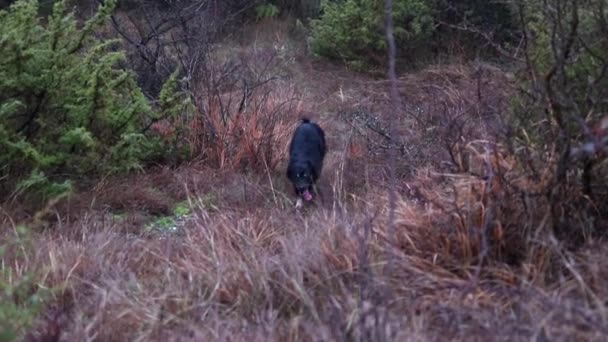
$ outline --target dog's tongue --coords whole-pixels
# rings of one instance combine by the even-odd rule
[[[303,192],[303,197],[305,201],[311,201],[313,197],[311,193],[307,190]]]

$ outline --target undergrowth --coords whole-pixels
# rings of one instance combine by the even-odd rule
[[[253,42],[252,46],[215,51],[171,51],[184,61],[163,83],[153,111],[140,128],[162,152],[164,167],[98,180],[92,188],[48,203],[29,230],[19,229],[10,210],[1,209],[0,338],[31,340],[281,340],[415,341],[424,340],[605,340],[608,334],[606,236],[605,180],[608,127],[599,96],[604,90],[580,82],[585,69],[593,68],[597,83],[603,85],[606,68],[598,45],[585,44],[607,21],[583,22],[579,38],[548,35],[532,21],[525,32],[536,39],[537,58],[525,64],[528,74],[545,75],[517,83],[498,68],[477,61],[468,65],[435,66],[397,80],[397,92],[407,100],[403,112],[393,117],[385,82],[328,68],[321,72],[309,65],[297,79],[284,66],[295,67],[287,44]],[[293,208],[291,189],[283,173],[289,139],[298,118],[312,108],[319,109],[314,119],[324,127],[330,148],[319,187],[323,193],[320,201],[299,211]],[[566,0],[559,9],[569,15],[554,17],[551,10],[531,13],[534,18],[576,31],[577,7]],[[391,154],[397,156],[396,200],[392,203],[386,194],[390,184],[386,165]],[[124,148],[125,153],[103,155],[108,158],[138,159],[144,151]],[[141,138],[137,134],[111,140],[119,146]],[[80,76],[80,53],[67,58]],[[32,10],[33,3],[20,2],[24,14]],[[112,64],[102,70],[123,74]]]

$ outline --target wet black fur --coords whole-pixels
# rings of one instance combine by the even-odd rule
[[[287,171],[287,176],[293,185],[296,196],[302,196],[305,190],[314,193],[314,185],[320,176],[326,151],[325,133],[320,126],[312,122],[308,119],[302,119],[302,123],[298,126],[293,135],[289,149],[289,161]]]

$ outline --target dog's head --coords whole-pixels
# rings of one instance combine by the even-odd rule
[[[288,170],[288,176],[295,188],[297,194],[307,201],[312,200],[313,184],[314,184],[313,175],[314,170],[310,162],[296,161],[291,163]]]

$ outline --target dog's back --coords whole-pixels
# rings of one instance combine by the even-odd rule
[[[309,119],[302,119],[302,122],[295,131],[289,149],[291,159],[303,159],[311,161],[315,168],[320,171],[326,151],[326,145],[324,132],[319,125],[310,121]]]

